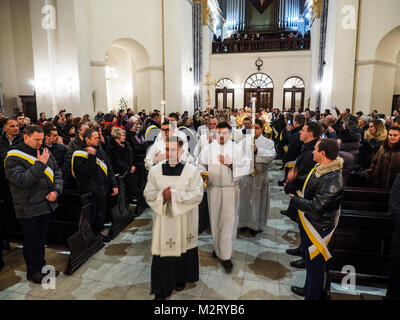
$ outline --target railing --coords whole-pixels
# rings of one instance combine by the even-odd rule
[[[291,39],[279,39],[257,40],[238,40],[220,41],[216,41],[212,43],[212,53],[215,54],[233,53],[256,52],[268,52],[285,51],[306,50],[310,50],[311,38],[293,38]]]

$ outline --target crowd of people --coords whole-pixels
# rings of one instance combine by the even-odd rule
[[[253,124],[250,109],[230,110],[226,118],[220,119],[216,109],[198,110],[191,117],[187,111],[172,113],[165,117],[157,110],[136,112],[131,109],[108,113],[98,112],[93,119],[89,114],[77,117],[63,109],[52,119],[43,114],[34,122],[22,113],[9,117],[0,114],[0,158],[1,202],[12,203],[24,235],[23,252],[29,280],[39,284],[43,279],[45,241],[52,213],[57,207],[57,200],[66,188],[91,194],[91,228],[105,243],[111,240],[104,227],[108,198],[118,196],[119,188],[116,176],[124,177],[127,204],[136,204],[136,216],[149,206],[155,214],[152,248],[151,292],[158,299],[167,299],[174,290],[182,290],[188,282],[196,282],[198,277],[197,235],[210,228],[214,246],[213,257],[219,260],[227,273],[233,271],[232,248],[238,231],[255,236],[264,230],[269,206],[269,191],[268,166],[275,159],[281,160],[285,178],[280,183],[291,200],[288,208],[280,212],[298,223],[302,242],[297,249],[289,249],[287,253],[302,258],[290,264],[295,267],[308,269],[305,287],[292,287],[292,291],[309,299],[322,299],[326,288],[326,262],[331,257],[326,243],[315,244],[311,234],[317,234],[323,239],[331,236],[336,226],[345,185],[378,187],[390,190],[400,172],[400,121],[399,110],[389,117],[374,110],[368,116],[358,111],[354,116],[348,108],[342,112],[334,107],[326,110],[285,110],[262,108],[256,113],[256,120]],[[1,214],[0,268],[4,266],[1,253],[9,248],[6,217]]]

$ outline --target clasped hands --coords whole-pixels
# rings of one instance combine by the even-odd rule
[[[171,187],[167,187],[169,188],[164,189],[162,193],[162,194],[164,201],[170,201],[172,198]]]

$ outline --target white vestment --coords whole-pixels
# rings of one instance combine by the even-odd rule
[[[144,161],[145,163],[145,169],[150,170],[153,166],[158,164],[155,160],[155,156],[158,152],[160,155],[166,153],[166,144],[163,138],[162,140],[156,140],[154,144],[148,149],[146,157]],[[182,162],[194,164],[195,160],[194,159],[190,154],[187,147],[187,144],[184,144],[182,148],[183,149],[183,153],[181,157],[180,158]],[[160,162],[165,162],[165,160],[164,160]]]
[[[197,168],[191,164],[186,164],[180,176],[175,176],[163,175],[162,164],[160,164],[151,168],[148,177],[148,181],[144,191],[144,196],[148,204],[154,213],[153,226],[152,249],[152,254],[162,257],[179,257],[184,253],[198,246],[198,206],[201,202],[203,197],[203,181]],[[162,191],[171,186],[171,191],[172,197],[171,201],[164,202]]]
[[[276,156],[275,146],[273,141],[262,136],[254,140],[258,149],[256,157],[256,176],[249,175],[242,177],[239,184],[240,190],[240,203],[238,207],[237,214],[239,218],[238,228],[246,227],[255,231],[264,230],[269,207],[269,185],[268,168],[269,164]],[[251,154],[252,146],[251,135],[247,135],[249,136],[244,140],[242,145],[246,153],[247,154]]]
[[[238,184],[241,176],[247,175],[251,171],[250,160],[243,153],[240,145],[234,143],[230,140],[224,145],[220,145],[216,140],[203,149],[196,163],[201,171],[208,171],[209,177],[207,185],[208,203],[210,216],[211,230],[213,238],[214,248],[217,256],[222,260],[230,260],[232,256],[233,241],[236,237],[237,221],[236,210],[239,203],[239,188]],[[220,155],[228,156],[232,161],[232,169],[220,163],[218,156]]]
[[[186,134],[178,129],[176,128],[172,134],[171,131],[169,137],[174,137],[176,136],[180,138],[186,146],[187,148],[187,143],[188,143]],[[155,140],[155,142],[162,141],[164,140],[163,136],[163,132],[160,132],[157,136]]]

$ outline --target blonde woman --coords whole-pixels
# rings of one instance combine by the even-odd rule
[[[113,169],[116,174],[125,175],[123,174],[129,173],[133,174],[135,170],[135,166],[133,166],[133,152],[130,146],[126,141],[126,134],[125,130],[118,128],[114,127],[111,132],[111,136],[112,138],[108,146],[107,151]]]

